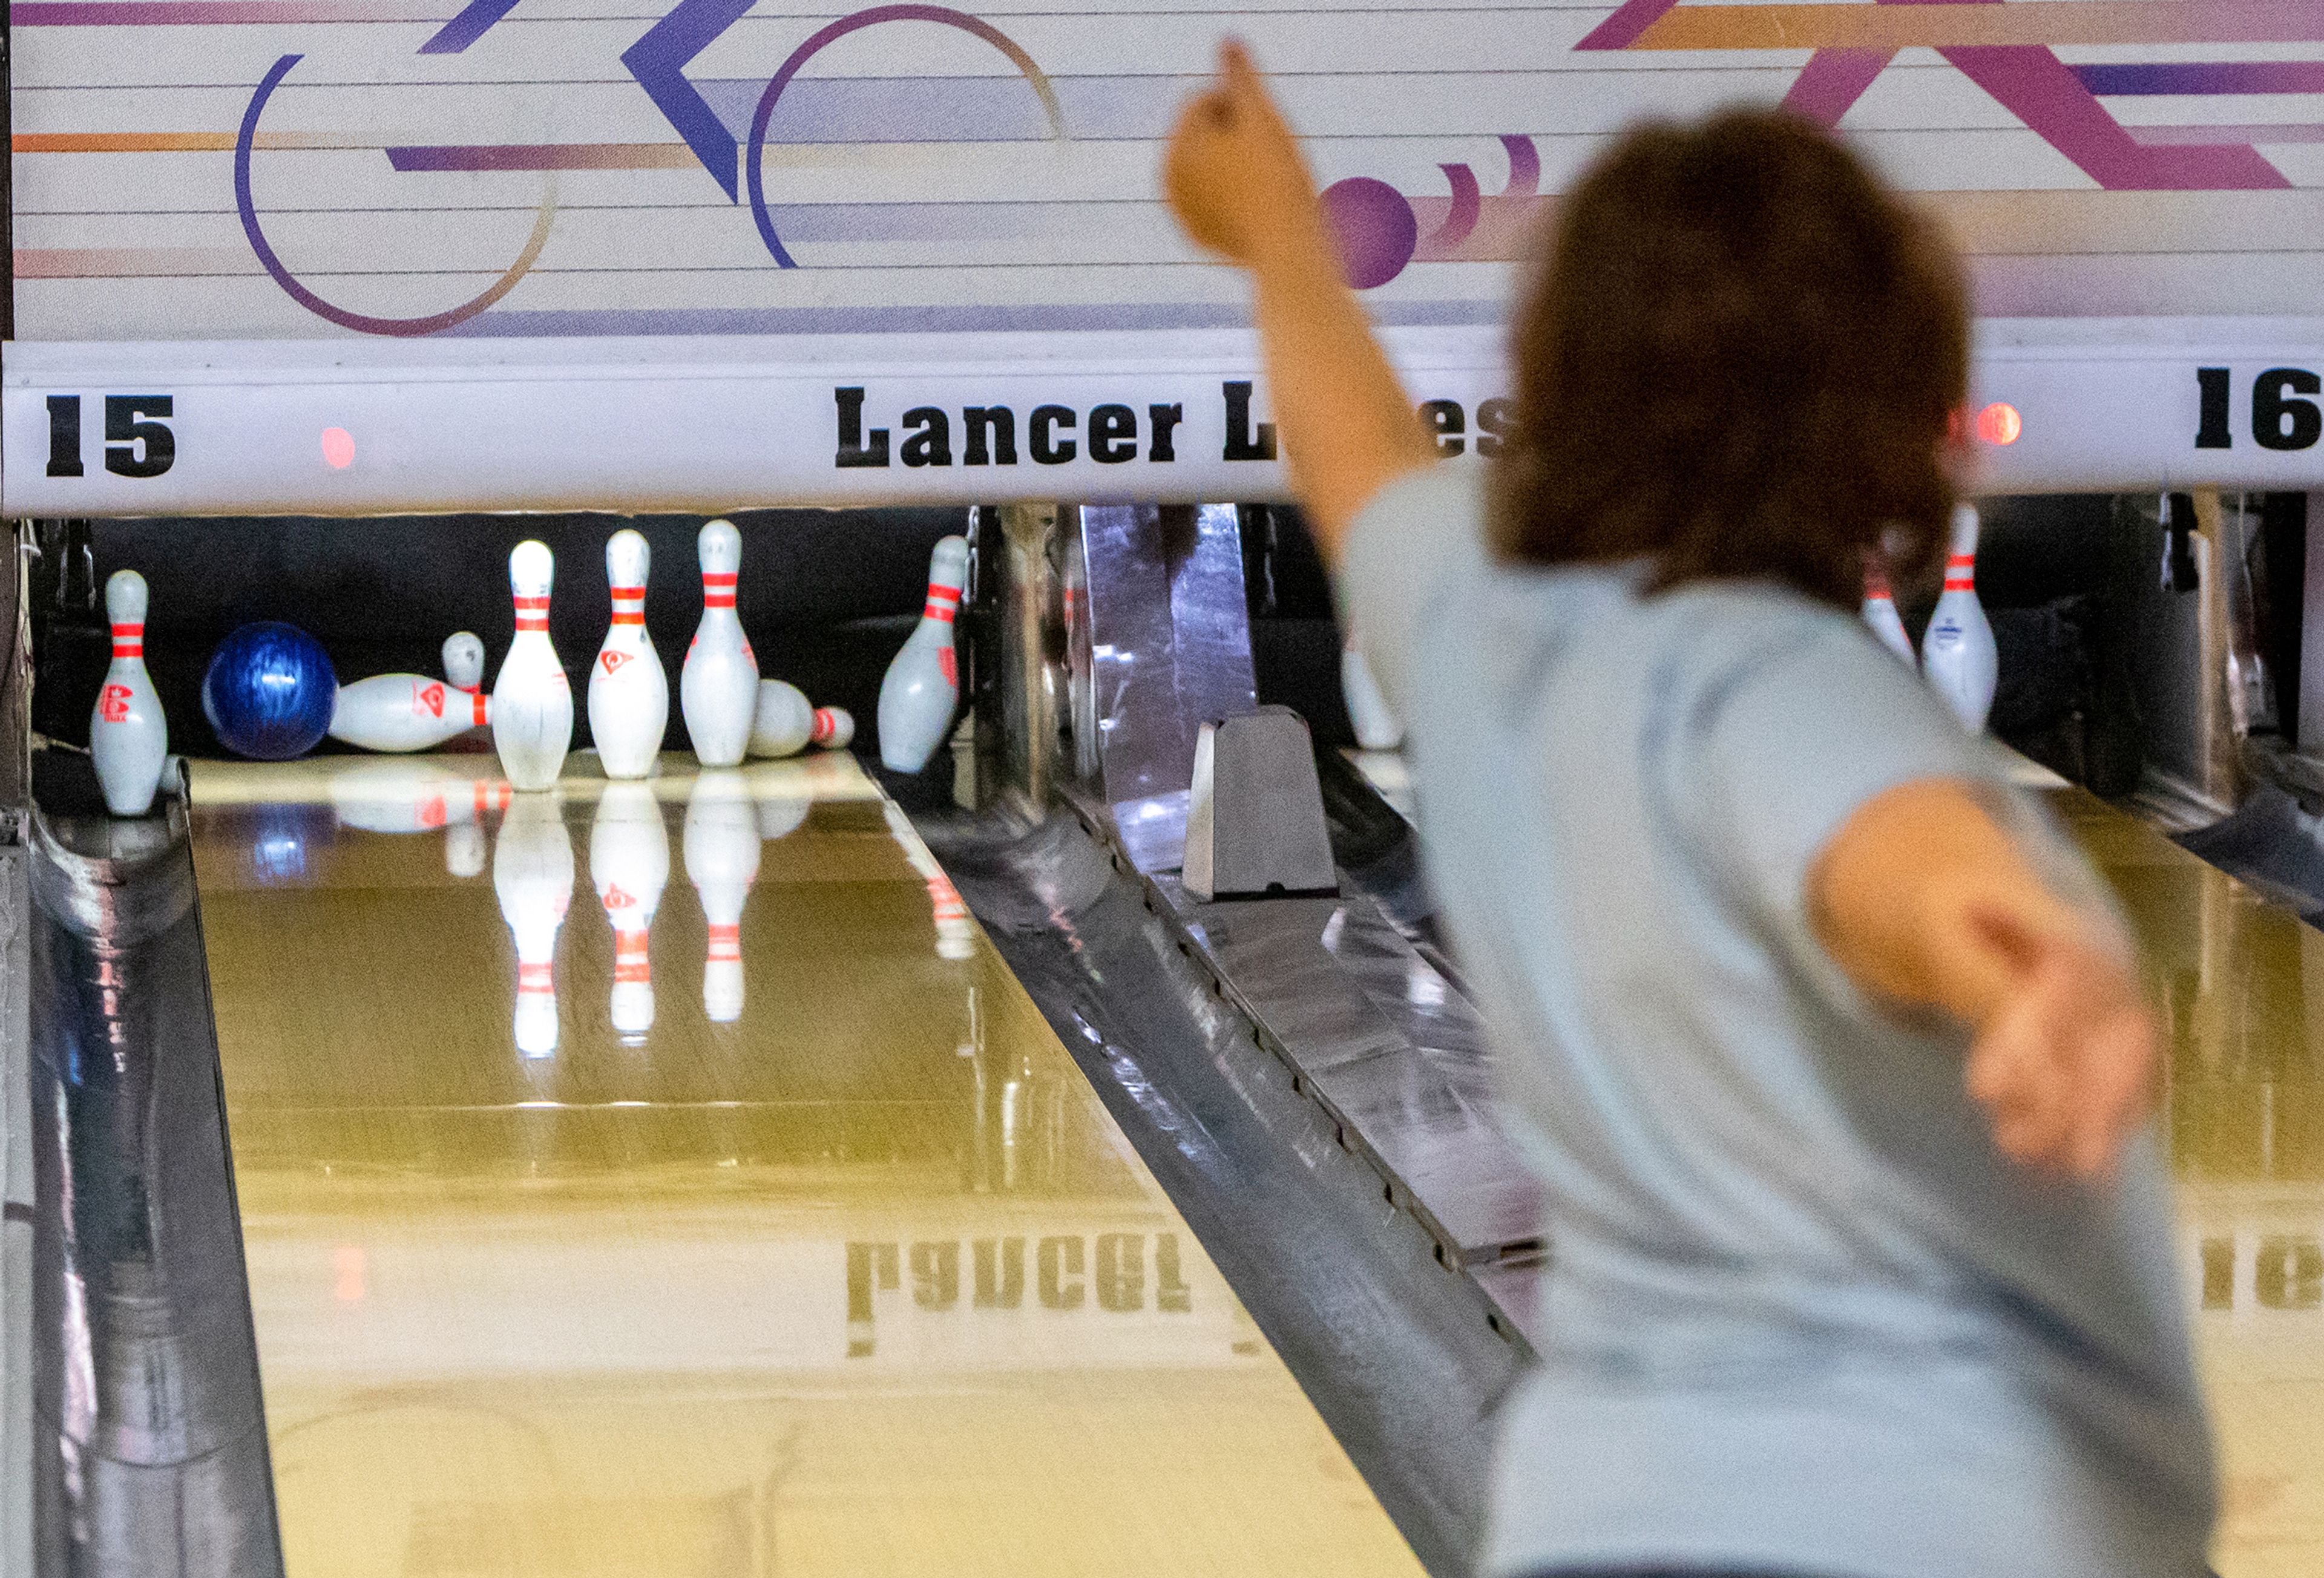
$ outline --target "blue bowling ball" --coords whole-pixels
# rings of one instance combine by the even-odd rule
[[[262,620],[239,627],[222,641],[210,658],[202,686],[203,711],[222,744],[237,755],[262,760],[287,760],[308,752],[325,736],[336,704],[337,680],[328,655],[310,635],[287,623]]]

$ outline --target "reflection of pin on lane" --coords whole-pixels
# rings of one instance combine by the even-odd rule
[[[603,791],[593,825],[589,858],[592,879],[614,933],[614,963],[609,1010],[610,1023],[626,1044],[639,1044],[654,1025],[655,1009],[650,959],[650,931],[669,871],[669,840],[659,803],[650,786],[638,782],[613,782]]]
[[[927,885],[936,937],[937,957],[951,961],[964,961],[974,957],[974,924],[965,903],[899,806],[890,800],[883,806],[883,815],[912,867]]]
[[[497,678],[492,699],[492,729],[504,773],[514,788],[522,791],[545,789],[556,783],[571,740],[574,718],[570,685],[548,633],[550,592],[554,572],[553,555],[545,544],[529,539],[513,549],[509,564],[515,610],[515,634]]]
[[[168,751],[166,720],[143,662],[143,633],[148,606],[147,584],[138,573],[126,569],[115,572],[107,581],[106,597],[112,638],[111,661],[91,713],[90,752],[108,810],[116,817],[144,816],[154,797]]]
[[[576,877],[573,850],[558,799],[553,794],[516,795],[498,833],[493,861],[493,885],[503,918],[511,929],[518,959],[513,1032],[517,1050],[526,1058],[548,1057],[557,1050],[559,1034],[554,968],[558,933],[568,908]]]
[[[448,874],[469,878],[483,872],[487,851],[482,824],[487,814],[505,810],[512,797],[508,784],[498,779],[466,777],[421,762],[364,763],[333,774],[328,791],[337,817],[344,826],[375,832],[399,834],[443,830],[446,837],[445,860]]]
[[[704,988],[704,1015],[714,1023],[731,1023],[741,1018],[746,995],[740,940],[740,922],[760,866],[761,842],[757,813],[746,781],[738,771],[706,772],[696,780],[689,800],[683,837],[684,861],[688,878],[696,888],[707,926]]]
[[[641,779],[651,770],[666,733],[669,693],[663,665],[647,634],[643,611],[650,564],[647,539],[632,528],[622,528],[607,540],[606,560],[612,607],[610,627],[591,669],[587,703],[592,739],[608,778]]]
[[[739,621],[735,602],[742,548],[739,531],[732,523],[720,518],[705,524],[696,540],[704,592],[704,613],[681,669],[681,708],[695,754],[706,767],[732,767],[744,760],[758,699],[759,678],[755,656]]]
[[[892,771],[916,773],[923,768],[948,732],[958,701],[957,659],[954,645],[954,620],[961,601],[968,555],[965,538],[952,535],[939,540],[932,556],[929,584],[923,616],[890,665],[883,679],[879,703],[879,741],[882,764]]]

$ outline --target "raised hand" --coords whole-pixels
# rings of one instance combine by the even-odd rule
[[[1180,115],[1166,155],[1164,184],[1170,206],[1192,238],[1202,246],[1241,264],[1253,265],[1281,244],[1308,245],[1320,234],[1320,216],[1314,184],[1291,133],[1241,44],[1231,41],[1222,45],[1218,83],[1189,102]]]

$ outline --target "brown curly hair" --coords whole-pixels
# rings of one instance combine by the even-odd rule
[[[1506,558],[1539,564],[1646,559],[1656,591],[1706,578],[1772,578],[1830,603],[1852,609],[1860,598],[1865,555],[1877,550],[1901,576],[1923,571],[1941,546],[1954,493],[1944,454],[1950,418],[1965,399],[1969,353],[1967,294],[1960,264],[1946,241],[1819,126],[1780,111],[1737,110],[1692,126],[1650,124],[1625,135],[1564,200],[1544,271],[1513,327],[1517,419],[1496,470],[1493,540]]]

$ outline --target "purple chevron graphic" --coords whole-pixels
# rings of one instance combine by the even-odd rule
[[[739,142],[682,71],[686,65],[751,10],[754,0],[683,0],[621,55],[622,61],[706,169],[718,182],[731,201],[739,202]]]
[[[513,9],[520,0],[473,0],[420,47],[419,54],[447,54],[463,52]]]

